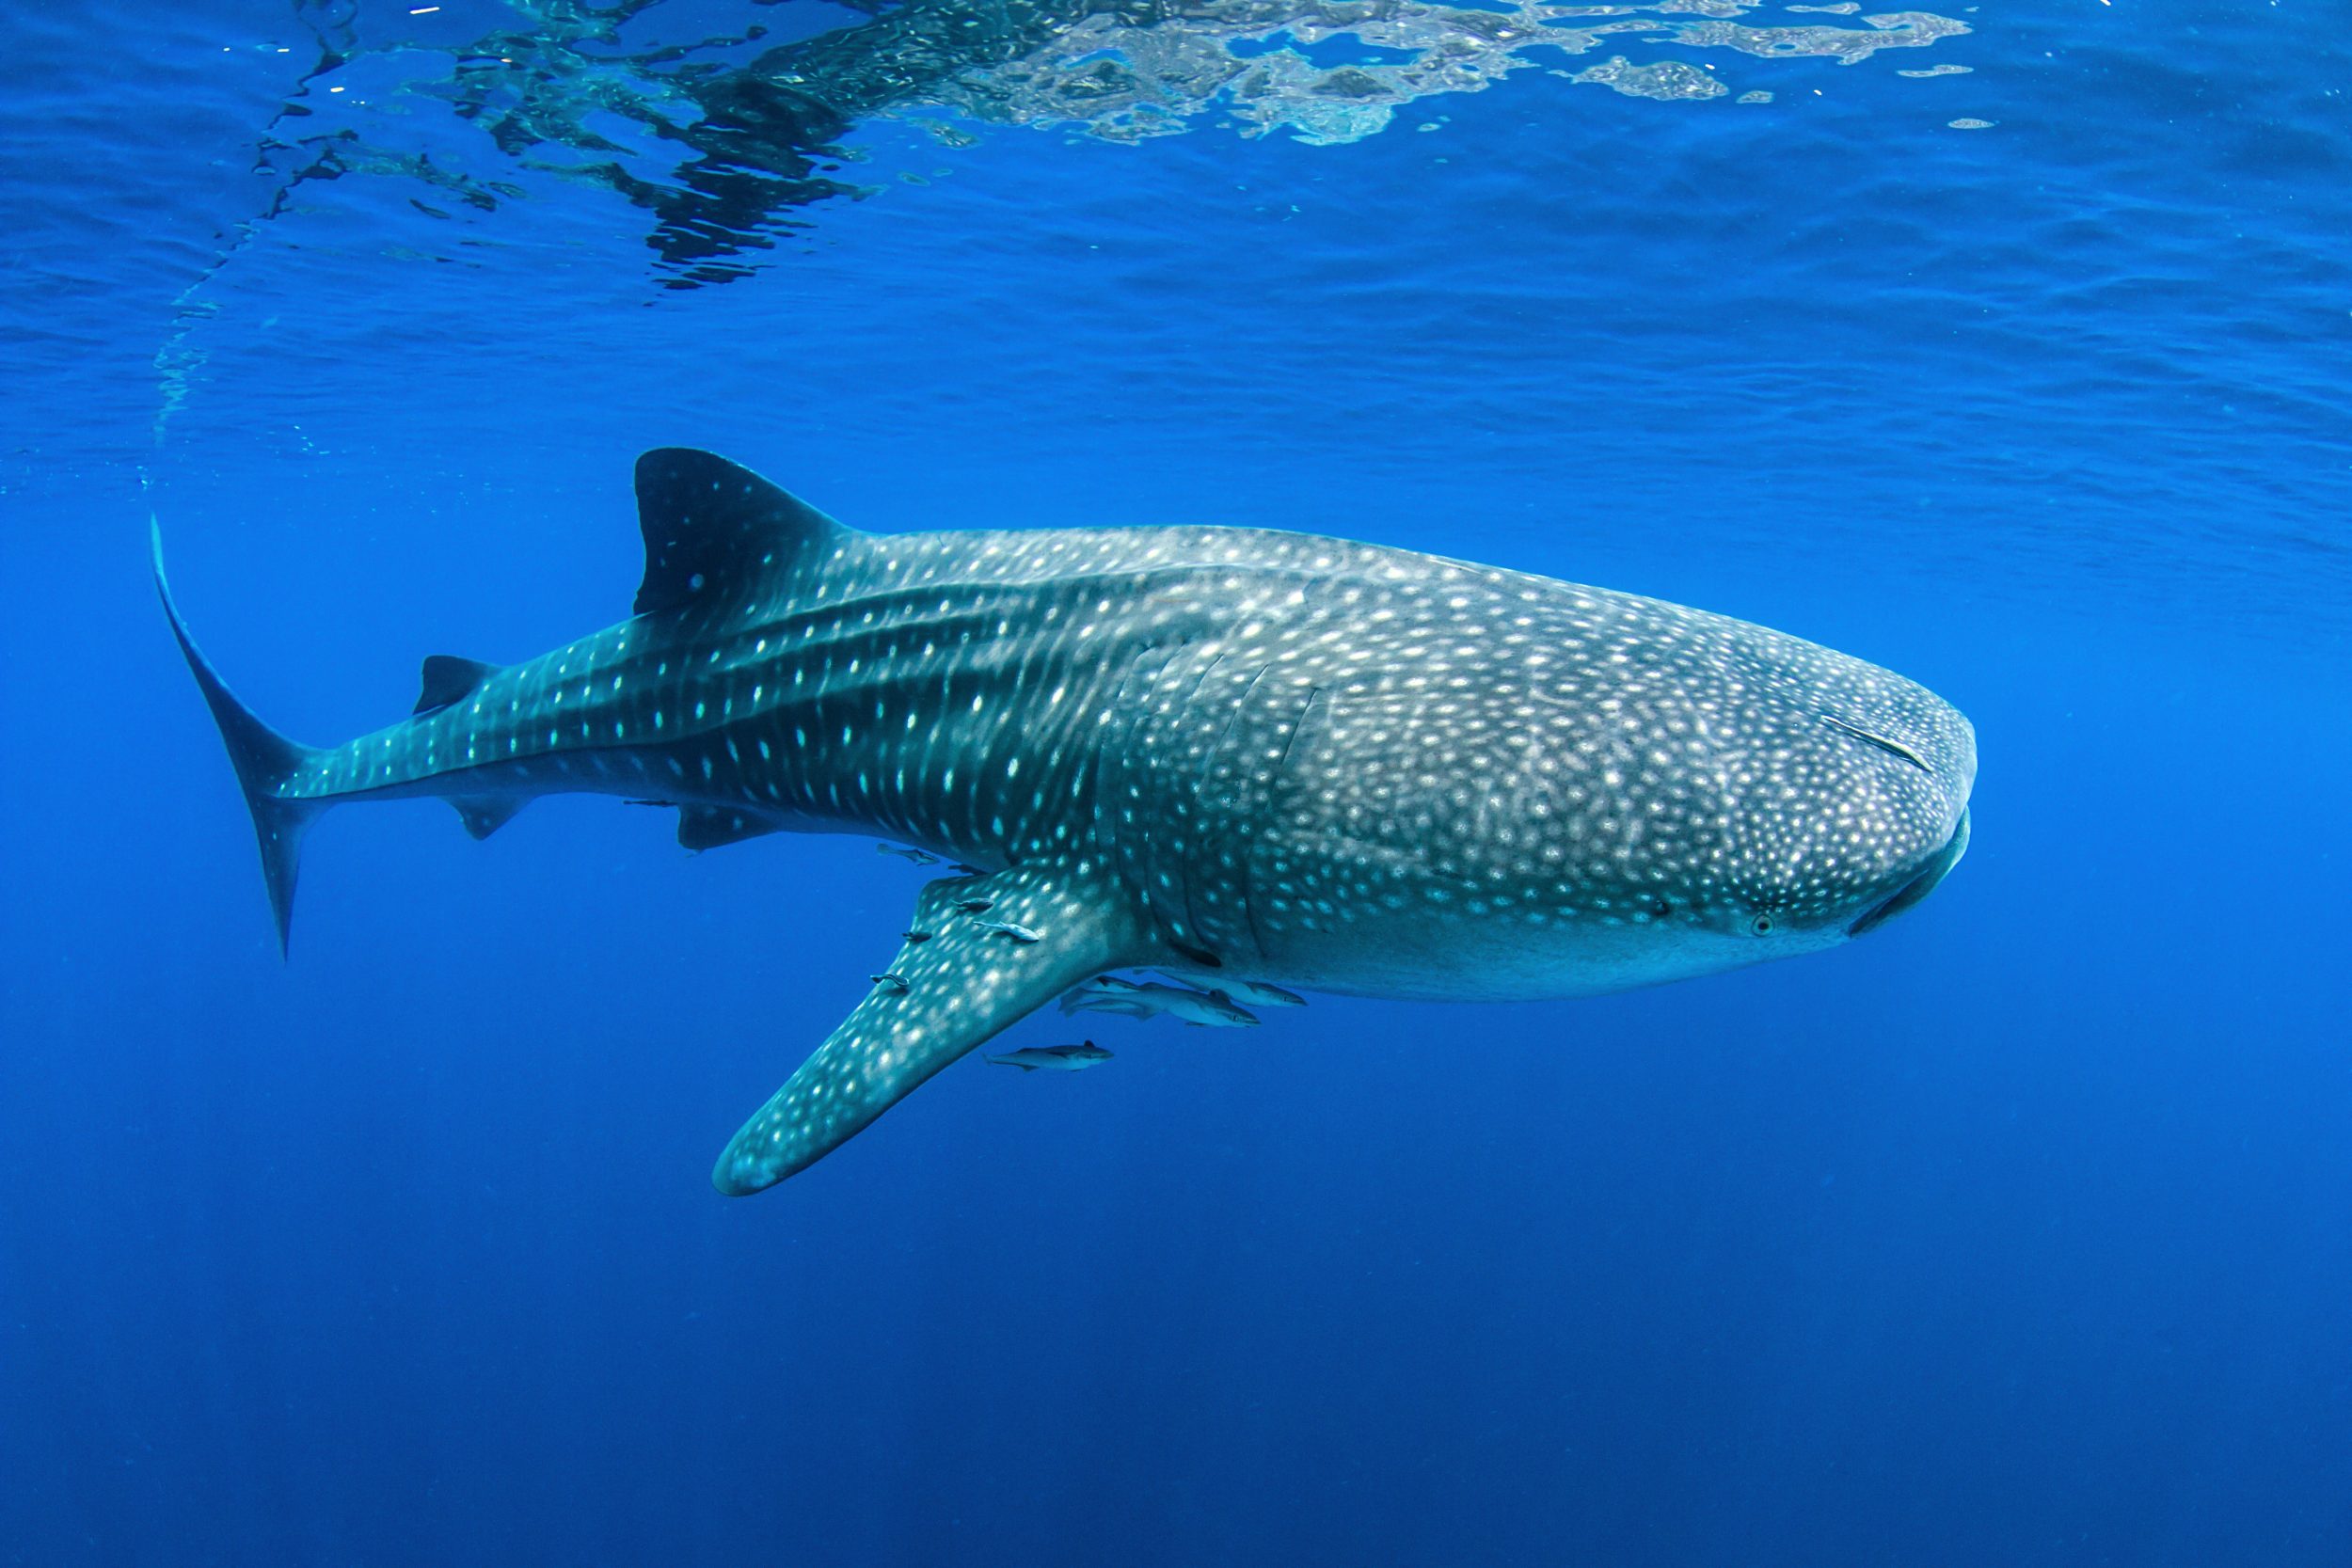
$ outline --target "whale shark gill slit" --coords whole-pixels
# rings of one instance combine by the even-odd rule
[[[1314,755],[1314,742],[1309,741],[1302,752],[1301,743],[1320,717],[1327,726],[1331,698],[1324,685],[1311,685],[1303,702],[1290,720],[1271,768],[1261,815],[1267,820],[1278,820],[1288,809],[1291,793],[1305,786],[1293,771],[1292,761],[1295,754],[1306,759]],[[1267,934],[1260,919],[1260,891],[1271,869],[1259,865],[1261,851],[1254,848],[1246,861],[1249,872],[1242,878],[1241,901],[1253,953],[1267,952]]]
[[[1238,690],[1213,742],[1205,747],[1192,792],[1205,809],[1195,863],[1185,876],[1185,905],[1191,927],[1204,945],[1243,941],[1251,954],[1261,951],[1248,908],[1249,879],[1217,875],[1218,867],[1238,864],[1247,852],[1247,839],[1235,825],[1263,819],[1266,793],[1251,762],[1257,740],[1252,717],[1273,663],[1259,660],[1233,673]]]
[[[1151,881],[1150,846],[1136,821],[1136,805],[1151,788],[1155,750],[1151,743],[1155,712],[1155,693],[1165,676],[1190,649],[1189,641],[1144,640],[1125,660],[1104,701],[1103,742],[1095,758],[1094,805],[1096,837],[1127,885],[1148,891]]]

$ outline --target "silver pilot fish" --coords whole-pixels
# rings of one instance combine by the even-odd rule
[[[1112,1053],[1089,1040],[1078,1044],[1043,1047],[1026,1047],[1000,1054],[985,1055],[990,1063],[1015,1066],[1025,1071],[1041,1070],[1075,1071],[1095,1066],[1112,1058]]]
[[[1254,1027],[1260,1021],[1222,993],[1154,982],[1138,983],[1105,974],[1080,984],[1063,996],[1059,1006],[1065,1015],[1087,1009],[1139,1019],[1168,1015],[1198,1027]]]

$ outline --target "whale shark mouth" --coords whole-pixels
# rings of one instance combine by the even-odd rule
[[[1963,859],[1970,838],[1970,820],[1968,809],[1964,807],[1951,838],[1920,873],[1891,895],[1857,919],[1849,928],[1850,938],[1863,935],[1923,901]]]

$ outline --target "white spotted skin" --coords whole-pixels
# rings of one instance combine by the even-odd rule
[[[882,833],[987,869],[1082,857],[1104,867],[1150,944],[1129,961],[1212,959],[1230,974],[1366,994],[1469,999],[1595,994],[1832,946],[1951,842],[1974,777],[1974,736],[1963,716],[1922,688],[1882,669],[1774,631],[1658,601],[1386,548],[1287,533],[1183,529],[856,536],[745,594],[634,619],[492,676],[456,705],[316,755],[284,796],[522,796],[580,789],[721,807],[763,827]]]
[[[1511,574],[1378,552],[1360,575],[1313,584],[1300,602],[1172,670],[1156,684],[1190,693],[1152,725],[1159,747],[1204,782],[1147,825],[1135,854],[1163,925],[1218,954],[1244,953],[1248,973],[1335,990],[1453,1000],[1584,995],[1694,975],[1836,945],[1852,922],[1918,877],[1952,842],[1974,777],[1974,735],[1958,712],[1913,683],[1845,656],[1756,626],[1672,605]]]
[[[1836,944],[1925,897],[1965,848],[1974,734],[1951,706],[1889,672],[1779,633],[1666,603],[1426,556],[1304,535],[1206,528],[867,536],[843,528],[724,458],[675,447],[644,453],[635,474],[648,562],[637,617],[515,667],[428,660],[424,685],[440,707],[339,747],[314,751],[276,735],[238,703],[190,638],[155,560],[158,593],[246,791],[282,943],[305,828],[327,804],[370,797],[446,796],[479,836],[535,795],[589,790],[677,805],[680,842],[700,849],[782,829],[866,832],[967,864],[970,874],[926,887],[906,942],[856,1006],[724,1148],[712,1178],[723,1193],[758,1192],[820,1159],[946,1065],[1089,977],[1126,967],[1380,995],[1476,1000],[1586,994],[1704,974]]]

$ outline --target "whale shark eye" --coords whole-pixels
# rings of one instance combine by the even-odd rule
[[[1750,924],[1750,930],[1757,936],[1769,935],[1774,929],[1774,921],[1769,913],[1760,912],[1754,916]]]

